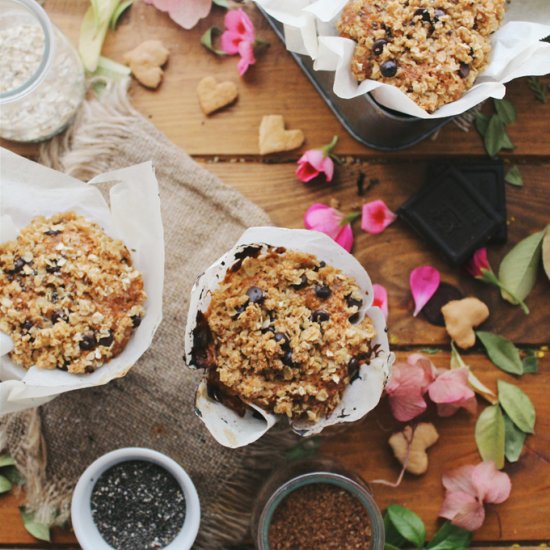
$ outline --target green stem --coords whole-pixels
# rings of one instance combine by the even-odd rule
[[[361,217],[361,211],[356,211],[350,213],[343,217],[342,221],[340,222],[340,226],[342,227],[348,224],[352,223],[356,220]]]
[[[331,151],[333,150],[336,145],[338,141],[338,137],[339,136],[335,135],[330,143],[321,148],[325,157],[330,155]]]
[[[516,301],[516,305],[520,306],[522,310],[526,315],[530,313],[529,309],[523,300],[521,300],[512,292],[503,285],[497,277],[492,270],[481,269],[481,275],[478,279],[489,284],[492,284],[509,294],[512,299]]]

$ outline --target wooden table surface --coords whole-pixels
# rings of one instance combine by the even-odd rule
[[[208,53],[199,43],[200,36],[211,25],[223,26],[223,12],[218,8],[191,32],[180,29],[165,15],[138,1],[123,18],[117,32],[108,34],[103,54],[120,62],[123,53],[147,39],[160,38],[172,53],[159,91],[148,91],[134,82],[130,91],[133,104],[174,142],[226,182],[267,210],[276,225],[302,228],[304,211],[314,202],[327,202],[334,197],[347,212],[368,200],[383,198],[394,211],[423,184],[427,162],[445,157],[485,157],[483,146],[475,130],[466,134],[450,123],[437,138],[398,153],[381,153],[356,143],[345,131],[257,12],[250,10],[260,36],[272,44],[242,80],[236,74],[236,58],[220,59]],[[438,367],[449,366],[449,340],[444,330],[412,316],[413,305],[408,286],[408,273],[417,265],[430,264],[441,270],[442,280],[458,286],[465,295],[476,295],[487,303],[492,313],[484,327],[525,346],[539,347],[550,340],[550,313],[549,284],[541,269],[535,288],[527,300],[532,312],[528,316],[500,299],[496,291],[448,265],[399,220],[380,235],[368,235],[355,226],[356,241],[353,252],[375,281],[384,285],[389,293],[389,324],[392,346],[403,360],[409,351],[429,346],[442,350],[431,357]],[[520,461],[506,467],[514,488],[507,503],[488,507],[486,522],[476,534],[474,542],[495,547],[518,543],[527,547],[550,542],[550,401],[546,395],[550,384],[550,352],[540,361],[540,373],[513,379],[493,366],[478,349],[464,356],[481,380],[495,389],[497,377],[516,383],[530,396],[537,409],[536,436],[529,437]],[[518,120],[508,129],[516,150],[503,156],[509,162],[519,163],[525,183],[523,188],[507,186],[509,239],[506,245],[491,246],[488,253],[494,267],[515,242],[544,227],[550,220],[550,105],[537,102],[524,79],[509,84],[507,96],[517,108]],[[398,489],[374,485],[374,495],[381,509],[394,502],[409,506],[425,520],[431,536],[437,525],[437,515],[443,496],[441,472],[480,460],[474,441],[475,417],[462,412],[450,418],[431,417],[441,436],[431,451],[429,473],[419,478],[407,475]],[[366,421],[322,443],[323,453],[336,457],[367,480],[396,478],[400,469],[386,441],[397,427],[384,400]],[[263,158],[258,155],[257,130],[263,114],[283,114],[288,128],[302,128],[307,139],[302,150],[329,142],[334,134],[340,138],[336,152],[349,161],[337,169],[334,183],[301,184],[293,174],[300,151]],[[198,81],[207,74],[237,82],[240,94],[237,104],[208,118],[200,112],[195,91]],[[17,507],[22,495],[0,496],[0,545],[7,546],[43,547],[22,528]],[[53,20],[76,45],[81,18],[87,6],[86,0],[45,0],[44,7]],[[360,171],[381,182],[363,197],[357,195],[356,180]],[[74,546],[72,533],[54,530],[54,541],[59,547]],[[32,158],[36,153],[36,147],[3,142],[4,146]]]

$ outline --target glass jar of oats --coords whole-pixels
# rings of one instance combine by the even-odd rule
[[[50,21],[45,12],[35,0],[0,0],[0,138],[23,142],[35,142],[44,140],[60,132],[70,123],[83,99],[85,91],[84,71],[78,55],[67,39]]]

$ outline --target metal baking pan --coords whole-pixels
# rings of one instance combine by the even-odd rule
[[[453,117],[428,120],[404,115],[388,109],[378,104],[369,93],[352,99],[344,99],[335,95],[332,89],[334,76],[331,71],[314,71],[313,66],[313,61],[307,56],[289,52],[338,119],[351,136],[364,145],[382,151],[396,151],[410,147],[427,138],[448,123]],[[284,42],[284,33],[283,24],[271,17],[258,6],[261,12],[280,39]]]

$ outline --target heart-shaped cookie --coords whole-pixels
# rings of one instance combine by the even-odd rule
[[[259,131],[259,144],[260,154],[264,155],[272,153],[288,151],[298,148],[304,143],[304,133],[300,130],[285,130],[284,118],[280,115],[265,115],[262,119]]]
[[[124,61],[130,68],[135,78],[142,84],[150,88],[157,88],[162,80],[163,72],[161,68],[167,61],[169,56],[169,52],[159,40],[147,40],[135,48],[124,55]]]
[[[197,87],[197,94],[201,108],[206,115],[210,114],[234,102],[238,96],[238,90],[236,85],[230,81],[226,81],[218,83],[215,78],[211,76],[207,76],[200,81]]]

